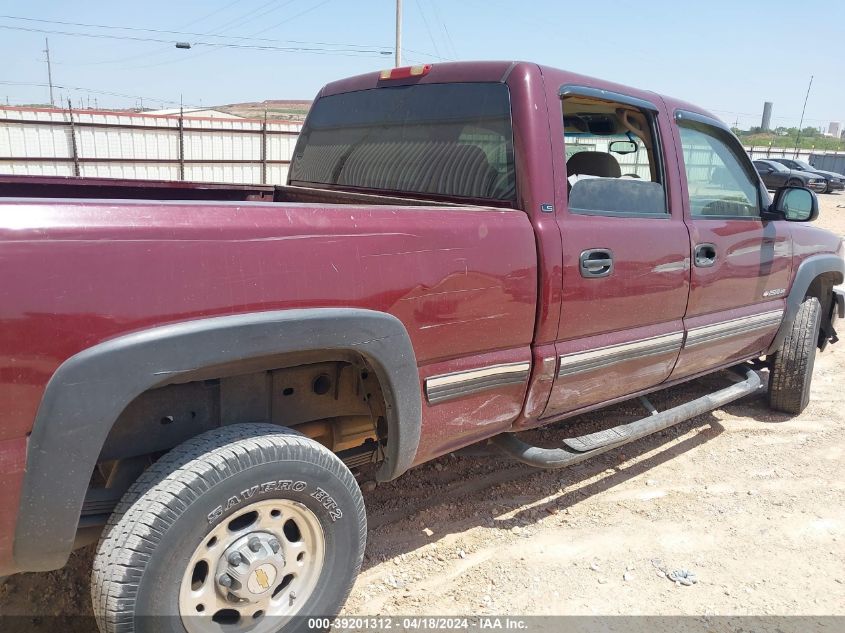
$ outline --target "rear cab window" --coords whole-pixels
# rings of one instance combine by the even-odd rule
[[[516,200],[515,171],[510,99],[507,85],[500,83],[447,83],[383,87],[326,96],[318,99],[312,108],[296,145],[289,184],[379,192],[421,194],[437,198],[463,198],[469,201],[512,202]]]

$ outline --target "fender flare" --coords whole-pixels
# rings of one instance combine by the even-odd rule
[[[419,442],[422,410],[419,376],[411,340],[403,324],[393,315],[370,310],[349,308],[319,308],[275,311],[206,318],[152,328],[105,341],[82,351],[63,362],[47,384],[28,442],[26,467],[15,534],[14,557],[17,568],[28,571],[44,571],[63,567],[71,552],[82,505],[101,447],[118,416],[135,397],[150,389],[190,375],[200,369],[248,359],[267,358],[293,352],[322,351],[353,352],[362,355],[377,374],[385,397],[388,438],[385,459],[377,473],[378,480],[385,481],[399,477],[413,462]]]
[[[811,256],[800,263],[789,293],[786,298],[784,315],[776,335],[765,354],[772,354],[779,348],[783,339],[791,327],[794,320],[810,286],[815,278],[822,274],[833,272],[839,274],[837,283],[841,283],[845,277],[845,260],[837,255],[828,253]]]

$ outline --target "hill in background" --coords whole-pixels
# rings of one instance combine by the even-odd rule
[[[261,102],[251,102],[231,104],[220,106],[215,106],[214,109],[219,110],[242,117],[259,119],[264,118],[266,112],[267,119],[282,120],[293,122],[303,122],[311,104],[311,100],[266,100]]]

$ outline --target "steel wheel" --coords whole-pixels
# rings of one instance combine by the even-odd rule
[[[338,457],[321,444],[294,431],[267,423],[229,425],[211,430],[177,446],[151,466],[128,490],[105,527],[93,563],[91,588],[94,613],[101,633],[271,633],[310,633],[315,630],[312,617],[332,617],[339,612],[361,567],[366,539],[366,518],[363,500],[354,476]]]
[[[184,573],[180,588],[179,607],[183,624],[190,633],[220,631],[222,625],[228,631],[248,630],[252,633],[275,631],[299,611],[316,587],[325,559],[325,538],[320,522],[314,513],[301,503],[286,499],[267,499],[250,504],[213,528],[197,546]]]

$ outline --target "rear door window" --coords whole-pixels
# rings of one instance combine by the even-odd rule
[[[562,97],[564,137],[567,166],[568,207],[571,213],[593,215],[663,217],[668,216],[661,150],[654,113],[625,103],[575,94]]]

